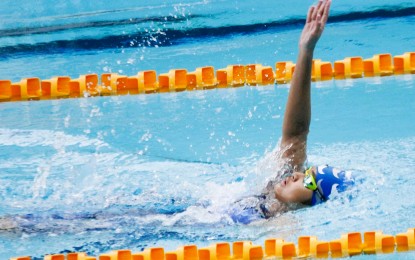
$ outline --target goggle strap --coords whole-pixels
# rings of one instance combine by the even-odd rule
[[[320,187],[316,187],[318,188],[314,191],[317,193],[319,197],[322,201],[326,201],[326,199],[322,192],[320,191]]]
[[[321,201],[325,201],[327,200],[321,191],[320,188],[315,181],[315,179],[311,172],[310,174],[309,172],[312,168],[313,167],[309,167],[305,172],[306,175],[310,176],[311,182],[313,182],[309,185],[310,184],[304,185],[309,189],[314,191],[312,192],[316,192],[319,197]]]

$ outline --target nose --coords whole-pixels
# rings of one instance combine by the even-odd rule
[[[296,174],[294,174],[285,178],[286,182],[287,183],[292,182],[296,182],[299,178],[300,177]]]
[[[292,181],[295,182],[299,180],[300,178],[300,177],[299,173],[294,173],[292,176]]]

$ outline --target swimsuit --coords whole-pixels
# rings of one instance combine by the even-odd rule
[[[228,210],[228,214],[235,223],[248,224],[254,221],[266,218],[267,212],[265,205],[266,195],[260,195],[258,196],[253,196],[244,198],[234,203],[230,209]]]

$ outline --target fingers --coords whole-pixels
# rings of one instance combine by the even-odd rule
[[[315,8],[313,13],[312,14],[311,20],[316,20],[317,16],[320,12],[320,10],[323,5],[323,1],[321,0],[320,0]]]
[[[318,6],[318,14],[322,14],[324,12],[325,8],[326,4],[327,6],[328,1],[326,0],[325,1],[321,0],[320,0],[317,6]]]
[[[324,25],[327,21],[329,14],[330,7],[331,3],[331,0],[328,0],[325,4],[321,20]]]
[[[325,19],[327,20],[330,6],[331,2],[331,0],[319,0],[318,4],[310,7],[307,15],[307,19],[306,21],[307,23],[318,19],[324,18],[322,21]]]
[[[307,23],[311,22],[311,18],[313,15],[315,8],[314,6],[311,6],[308,11],[306,22]]]
[[[309,23],[313,21],[316,21],[319,25],[324,27],[328,19],[331,2],[331,0],[320,0],[317,5],[310,7],[309,12],[308,10],[307,21],[305,22]]]

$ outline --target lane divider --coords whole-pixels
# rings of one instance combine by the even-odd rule
[[[415,228],[409,228],[407,232],[398,234],[396,236],[384,234],[380,231],[369,231],[363,233],[363,240],[361,232],[354,232],[342,234],[340,238],[332,241],[319,241],[316,236],[302,236],[298,237],[297,245],[279,238],[269,238],[264,241],[264,246],[259,245],[255,245],[250,241],[238,241],[231,243],[224,242],[216,243],[206,247],[199,248],[195,245],[184,245],[172,251],[166,252],[163,247],[155,247],[147,248],[140,252],[135,253],[130,250],[117,250],[97,256],[98,257],[89,256],[85,253],[75,253],[48,255],[44,256],[44,260],[155,260],[257,260],[273,258],[341,258],[350,257],[355,255],[386,254],[403,252],[415,250]],[[31,260],[30,256],[9,258],[11,260]]]
[[[272,67],[259,64],[239,65],[229,65],[225,68],[215,70],[212,66],[200,67],[190,73],[185,69],[173,69],[168,72],[157,75],[156,71],[152,70],[141,71],[132,76],[120,75],[116,73],[104,73],[99,78],[98,74],[91,74],[81,75],[76,80],[66,76],[57,76],[50,79],[42,80],[36,77],[23,79],[19,82],[12,82],[8,80],[0,80],[0,101],[18,101],[84,97],[118,95],[126,95],[188,91],[217,88],[238,87],[249,85],[253,86],[289,83],[295,70],[295,64],[291,61],[281,61],[275,63],[275,72]],[[415,74],[415,52],[408,52],[393,57],[389,54],[377,54],[370,58],[364,59],[360,57],[347,57],[333,63],[317,59],[313,60],[312,71],[312,80],[316,81],[348,79],[366,77],[384,76],[406,74]]]

